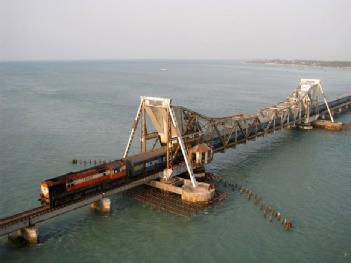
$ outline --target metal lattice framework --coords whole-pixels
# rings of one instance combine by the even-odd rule
[[[154,97],[144,97],[142,96],[140,100],[140,104],[135,118],[123,158],[127,157],[141,116],[141,129],[140,144],[141,152],[147,152],[147,141],[151,140],[155,140],[154,142],[153,149],[155,147],[157,142],[166,147],[166,168],[164,171],[164,178],[168,179],[172,176],[173,168],[173,163],[179,151],[180,150],[193,186],[196,187],[197,183],[193,171],[193,167],[188,155],[188,151],[178,125],[176,117],[171,106],[171,101],[170,99]],[[155,131],[148,133],[147,129],[146,116],[148,117],[152,124]]]
[[[196,187],[196,180],[193,173],[193,168],[199,168],[193,163],[188,155],[190,149],[195,146],[204,143],[211,147],[214,152],[223,151],[227,148],[234,147],[238,144],[245,143],[249,140],[254,140],[258,137],[288,127],[309,125],[313,121],[317,119],[321,110],[321,106],[325,104],[333,122],[333,119],[319,79],[302,79],[298,87],[284,100],[274,105],[260,110],[255,114],[240,114],[224,117],[209,117],[184,107],[180,106],[173,106],[170,99],[153,97],[141,97],[141,101],[136,115],[126,149],[123,158],[127,157],[140,118],[141,120],[140,151],[147,152],[147,141],[154,140],[153,149],[158,141],[162,147],[167,147],[166,155],[167,165],[165,171],[165,179],[172,177],[173,163],[180,153],[182,155],[194,187]],[[148,133],[146,122],[146,116],[151,121],[154,131]]]
[[[250,115],[246,114],[240,114],[224,117],[211,118],[181,106],[172,106],[177,117],[182,136],[191,138],[199,143],[205,142],[212,146],[215,151],[221,151],[229,147],[232,147],[239,143],[244,143],[249,140],[283,128],[298,125],[308,124],[318,118],[320,106],[324,101],[333,122],[333,119],[321,85],[319,80],[302,79],[299,86],[294,91],[294,92],[283,101],[269,107],[259,110],[257,114]]]

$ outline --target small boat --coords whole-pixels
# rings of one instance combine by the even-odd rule
[[[160,71],[168,71],[168,69],[166,68],[160,68]]]

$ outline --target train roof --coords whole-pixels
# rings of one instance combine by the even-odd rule
[[[150,151],[133,155],[126,157],[126,161],[127,160],[133,163],[138,163],[143,161],[146,160],[159,156],[166,154],[166,147],[163,147]]]
[[[118,168],[120,168],[122,164],[122,160],[116,160],[105,164],[106,167],[106,165],[108,166],[112,166],[113,169]]]
[[[43,181],[47,182],[51,181],[52,183],[56,182],[60,182],[62,180],[66,180],[64,179],[68,176],[75,175],[86,172],[93,169],[101,169],[106,167],[107,166],[112,166],[113,169],[118,168],[121,166],[122,160],[114,160],[114,161],[103,164],[101,164],[94,166],[81,170],[76,171],[74,172],[70,172],[56,177],[44,180]]]
[[[74,172],[70,172],[64,175],[69,175],[81,173],[88,171],[92,169],[102,169],[106,167],[107,166],[112,166],[113,168],[120,167],[121,165],[122,160],[115,160],[111,162],[108,162],[101,164],[89,167],[85,169],[76,171]]]

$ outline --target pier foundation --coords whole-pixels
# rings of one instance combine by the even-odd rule
[[[20,229],[19,229],[13,234],[9,236],[9,240],[16,242],[21,241],[31,245],[36,244],[39,242],[39,233],[38,229],[35,225],[24,228]]]
[[[184,184],[182,188],[182,196],[181,196],[183,201],[195,203],[206,203],[213,199],[215,192],[215,188],[209,184],[207,183],[201,182],[197,182],[197,186],[193,187],[190,180],[184,180]]]
[[[333,122],[326,120],[318,120],[314,122],[313,121],[313,126],[317,128],[321,128],[329,130],[338,131],[342,130],[344,126],[345,125],[341,122]]]
[[[177,181],[176,179],[177,184],[175,184],[159,181],[152,181],[147,184],[151,186],[167,192],[171,192],[180,195],[182,200],[186,202],[197,203],[207,203],[213,199],[215,193],[215,189],[210,184],[202,182],[197,182],[197,186],[193,187],[191,180],[180,178],[179,177]],[[178,182],[181,181],[181,184]]]
[[[312,130],[313,128],[313,126],[308,123],[306,124],[300,124],[297,126],[299,129],[306,130]]]
[[[196,179],[202,179],[206,177],[206,173],[204,172],[195,172],[194,175]]]
[[[91,208],[96,209],[98,211],[105,213],[110,213],[112,209],[111,206],[111,200],[108,198],[103,198],[99,200],[94,202],[91,204]]]

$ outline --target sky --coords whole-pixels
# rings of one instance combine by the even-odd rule
[[[69,60],[92,59],[238,59],[275,58],[298,59],[340,60],[351,60],[351,0],[345,0],[212,0],[50,0],[0,0],[0,60]]]

